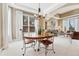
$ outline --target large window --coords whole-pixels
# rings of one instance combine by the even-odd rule
[[[74,17],[65,18],[63,21],[64,29],[66,31],[70,30],[68,31],[76,31],[78,24],[77,26],[78,17],[76,16]]]
[[[49,22],[50,26],[49,24],[50,30],[55,30],[56,24],[56,19],[52,18],[51,18]]]
[[[33,16],[25,16],[24,14],[23,19],[23,28],[24,32],[35,32],[35,17]]]

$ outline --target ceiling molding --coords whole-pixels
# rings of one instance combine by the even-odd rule
[[[75,3],[72,4],[68,3],[64,5],[56,10],[52,11],[49,15],[48,13],[48,16],[52,16],[51,17],[57,14],[61,14],[74,10],[79,8],[79,4],[73,4]],[[68,5],[67,6],[67,4],[68,4]]]
[[[36,10],[24,7],[18,4],[14,4],[10,3],[9,5],[8,3],[8,6],[16,9],[22,10],[22,11],[31,13],[36,14],[38,13]]]
[[[56,9],[57,10],[66,4],[68,3],[58,3],[55,7],[50,9],[47,14],[51,14],[55,13]],[[51,7],[52,7],[52,6],[51,5]]]

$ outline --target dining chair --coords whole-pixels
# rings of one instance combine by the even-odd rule
[[[49,51],[46,50],[53,50],[53,51],[55,55],[54,46],[54,37],[52,38],[47,38],[43,40],[39,41],[45,46],[45,56],[47,56],[47,52]],[[49,45],[52,45],[52,49],[48,49]]]
[[[24,32],[21,28],[20,31],[22,31],[23,42],[23,46],[22,50],[24,50],[23,56],[24,56],[26,52],[26,48],[34,47],[33,48],[34,50],[35,45],[35,41],[31,39],[27,39],[25,38],[26,36],[25,37]],[[31,44],[30,46],[26,47],[27,45]]]

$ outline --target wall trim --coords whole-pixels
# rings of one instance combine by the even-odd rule
[[[3,49],[4,51],[4,48],[0,48],[0,53],[1,53]]]
[[[74,17],[79,16],[79,14],[74,14],[76,15],[65,16],[67,17],[63,17],[60,19],[70,18]]]

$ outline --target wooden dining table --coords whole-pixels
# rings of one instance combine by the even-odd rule
[[[42,39],[49,38],[53,37],[53,35],[44,36],[40,35],[36,36],[26,36],[23,38],[29,39],[38,40]]]
[[[39,41],[41,40],[48,39],[53,37],[53,35],[48,35],[44,36],[42,35],[38,35],[36,36],[27,36],[23,37],[26,39],[37,40],[35,41],[39,44],[36,45],[38,45],[37,49],[34,49],[38,51],[40,50],[40,42]]]

